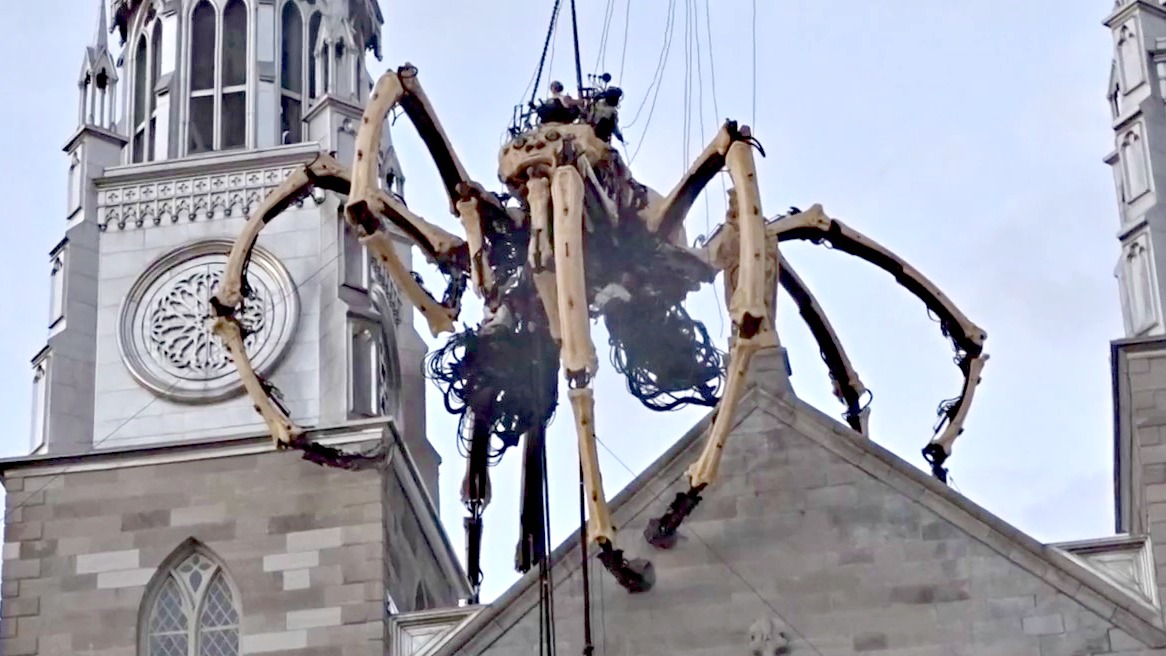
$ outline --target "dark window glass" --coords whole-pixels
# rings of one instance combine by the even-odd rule
[[[151,61],[151,78],[154,83],[158,82],[161,76],[161,55],[163,47],[161,21],[155,21],[151,39],[152,54]],[[152,83],[151,92],[157,91]]]
[[[309,22],[309,39],[307,45],[309,52],[309,69],[308,73],[309,81],[309,93],[310,97],[315,98],[321,94],[321,90],[317,88],[317,59],[316,50],[321,24],[321,14],[318,12],[314,12]]]
[[[281,99],[281,134],[283,139],[283,143],[299,143],[302,139],[302,117],[301,102],[289,96],[283,96]]]
[[[134,162],[142,162],[144,158],[145,135],[144,131],[140,131],[135,134],[133,141],[132,160]]]
[[[188,149],[190,153],[209,152],[213,147],[214,121],[214,96],[206,96],[191,98],[189,124],[188,123],[189,140]]]
[[[222,82],[223,88],[245,84],[247,77],[247,34],[248,28],[247,9],[243,0],[231,0],[224,9],[223,21]]]
[[[221,118],[222,126],[221,148],[226,149],[239,148],[245,146],[246,132],[246,96],[245,92],[224,93],[222,103],[222,113]]]
[[[192,13],[191,44],[191,91],[208,90],[214,88],[214,59],[216,20],[214,7],[206,0],[202,0]]]
[[[139,39],[135,54],[134,81],[135,92],[134,97],[133,122],[134,126],[141,124],[147,113],[148,101],[150,97],[147,71],[148,59],[147,40],[143,34]]]
[[[156,128],[156,119],[152,117],[149,121],[148,140],[148,145],[146,155],[146,159],[152,162],[155,158]]]
[[[303,21],[299,10],[294,2],[287,2],[284,7],[282,18],[281,80],[282,88],[297,94],[301,94],[303,89]]]

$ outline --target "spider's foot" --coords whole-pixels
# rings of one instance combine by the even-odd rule
[[[929,443],[923,450],[923,455],[931,467],[933,476],[941,482],[946,484],[948,479],[948,469],[943,466],[948,456],[947,452],[942,445],[934,443]]]
[[[703,485],[690,488],[686,493],[678,493],[666,513],[658,518],[651,519],[644,531],[644,536],[647,542],[658,549],[670,549],[675,546],[678,540],[677,532],[680,525],[693,511],[702,499],[699,493],[704,489]]]
[[[643,559],[626,559],[622,550],[616,549],[608,541],[600,544],[601,551],[598,557],[605,567],[613,576],[619,584],[631,593],[645,592],[651,589],[655,581],[654,569],[650,561]]]

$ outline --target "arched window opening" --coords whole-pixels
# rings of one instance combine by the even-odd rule
[[[158,82],[161,76],[162,29],[159,19],[151,22],[145,22],[133,53],[132,141],[131,159],[134,163],[152,161],[155,157],[157,101],[156,97]],[[95,92],[103,94],[108,80],[103,71],[98,77]]]
[[[1128,24],[1119,30],[1118,37],[1118,56],[1120,61],[1122,74],[1122,81],[1127,90],[1131,90],[1138,86],[1143,80],[1142,72],[1145,61],[1145,54],[1138,42],[1136,35]]]
[[[246,4],[241,0],[230,0],[224,9],[223,16],[222,73],[222,106],[221,149],[239,148],[246,145],[246,116],[247,48],[248,17]]]
[[[191,13],[190,26],[191,51],[189,75],[190,87],[187,123],[187,154],[244,148],[248,141],[248,86],[251,55],[249,51],[249,8],[245,0],[230,0],[221,4],[221,14],[210,0],[200,0]]]
[[[145,656],[187,656],[192,654],[222,656],[236,656],[240,653],[239,642],[240,615],[236,596],[224,570],[207,554],[200,549],[188,547],[180,552],[186,557],[170,559],[176,563],[157,576],[144,600],[141,618],[141,653]]]
[[[161,76],[162,30],[161,21],[155,20],[150,42],[151,51],[150,60],[150,81],[149,88],[150,104],[147,149],[146,158],[151,161],[156,158],[156,147],[157,137],[156,133],[158,105],[156,96]]]
[[[188,152],[192,154],[214,150],[215,100],[215,49],[217,26],[216,10],[209,0],[202,0],[194,9],[191,16],[190,94],[188,128]]]
[[[1123,138],[1120,154],[1124,169],[1127,197],[1129,201],[1133,201],[1149,190],[1150,182],[1147,167],[1146,156],[1140,135],[1134,130],[1130,130]]]
[[[144,34],[139,37],[134,56],[134,95],[133,120],[134,130],[132,152],[132,162],[140,162],[145,161],[147,134],[147,128],[145,119],[149,112],[149,104],[151,96],[148,87],[149,50],[146,36]]]
[[[280,108],[281,124],[281,143],[299,143],[302,139],[302,121],[304,102],[304,25],[300,11],[295,3],[289,1],[284,6],[281,18],[281,30],[282,38],[280,66],[281,104]]]
[[[322,17],[321,13],[317,11],[313,13],[309,21],[309,25],[307,47],[309,53],[308,64],[308,76],[309,80],[308,87],[310,98],[314,99],[323,94],[323,88],[318,83],[317,79],[318,73],[318,57],[317,50],[319,46],[319,39]]]

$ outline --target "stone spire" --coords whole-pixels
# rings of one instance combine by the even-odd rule
[[[99,15],[93,42],[85,48],[84,59],[78,80],[79,92],[79,106],[78,127],[92,126],[112,131],[116,120],[115,109],[117,77],[117,67],[109,51],[108,44],[108,24],[106,0],[99,0]]]
[[[99,14],[93,46],[102,51],[108,51],[108,33],[109,33],[106,4],[105,0],[99,0]]]

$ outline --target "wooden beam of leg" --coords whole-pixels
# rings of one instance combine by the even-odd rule
[[[483,247],[482,218],[479,209],[479,200],[472,196],[456,202],[457,213],[461,221],[467,237],[471,270],[471,280],[477,293],[480,298],[486,298],[486,290],[493,285],[492,272],[485,258]]]
[[[550,242],[551,200],[549,183],[545,177],[531,177],[528,183],[528,201],[530,208],[531,226],[528,253],[528,262],[537,292],[542,302],[548,321],[548,329],[553,339],[561,345],[561,337],[557,285],[553,268],[554,253]]]
[[[435,300],[412,276],[396,253],[395,246],[383,230],[359,239],[368,247],[370,253],[378,259],[401,291],[424,316],[434,337],[444,332],[454,332],[453,320],[458,316],[456,309],[447,308]]]
[[[568,379],[577,378],[588,379],[596,372],[598,364],[590,333],[587,291],[583,255],[583,182],[578,172],[573,167],[559,167],[553,173],[552,188],[554,255],[562,344],[562,359]]]
[[[730,364],[724,394],[718,405],[715,418],[705,446],[699,458],[687,471],[692,488],[702,489],[712,483],[716,476],[737,407],[746,388],[746,378],[753,355],[760,347],[754,342],[746,340],[736,339],[730,349]]]
[[[219,317],[213,320],[212,330],[224,343],[230,356],[239,372],[242,383],[257,412],[261,415],[276,445],[281,448],[291,445],[304,433],[303,429],[295,424],[280,407],[275,404],[269,395],[269,391],[255,371],[246,353],[240,326],[235,317]]]
[[[727,299],[730,313],[739,338],[767,346],[776,346],[776,336],[768,321],[767,284],[767,261],[765,224],[762,218],[760,197],[751,146],[743,142],[735,142],[729,148],[727,160],[734,187],[736,206],[737,231],[740,242],[737,279],[731,298]]]
[[[588,512],[588,520],[587,535],[590,540],[601,543],[613,541],[615,532],[605,495],[599,466],[594,428],[594,404],[593,391],[589,388],[569,389],[569,397],[575,420],[580,460],[583,471],[584,483]]]
[[[583,256],[583,233],[584,191],[582,177],[573,167],[562,167],[554,170],[551,191],[554,241],[554,257],[562,347],[560,351],[565,375],[572,388],[569,393],[576,426],[588,516],[587,537],[599,545],[601,552],[598,558],[622,586],[631,592],[641,592],[651,588],[654,581],[651,564],[643,560],[628,560],[614,545],[615,530],[603,488],[597,455],[594,428],[594,404],[590,381],[597,367],[594,348],[589,331],[587,294]]]

